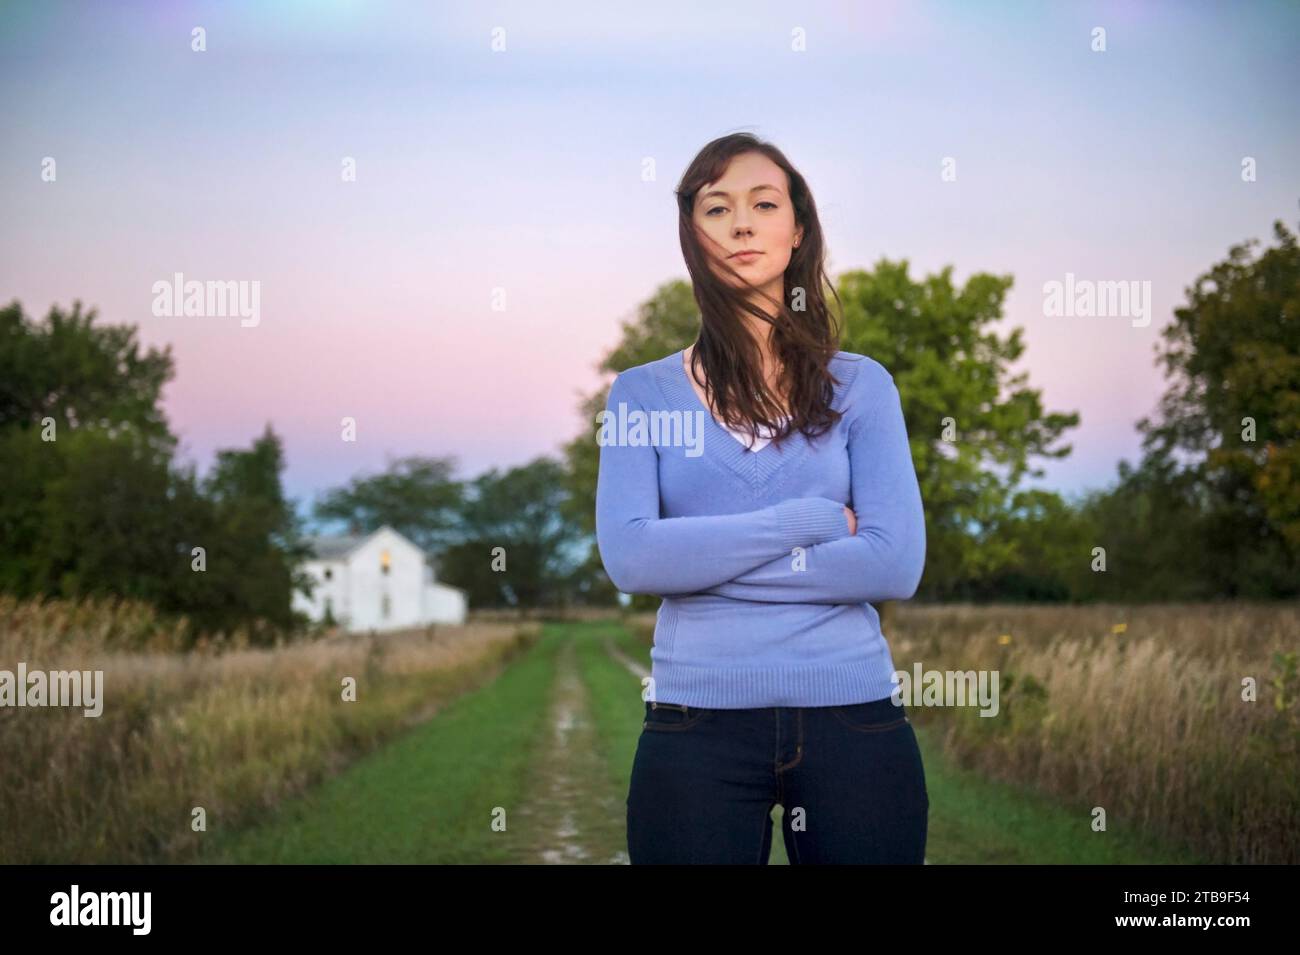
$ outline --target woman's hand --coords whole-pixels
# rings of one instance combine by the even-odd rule
[[[856,535],[857,529],[857,522],[855,512],[847,506],[844,507],[849,526],[849,535]]]

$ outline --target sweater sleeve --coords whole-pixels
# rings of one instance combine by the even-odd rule
[[[852,506],[858,522],[857,534],[810,546],[803,554],[775,559],[705,592],[750,601],[841,604],[909,599],[915,593],[923,572],[926,550],[924,513],[899,394],[891,375],[886,386],[878,391],[874,411],[851,427],[847,444],[851,471]]]
[[[730,580],[795,550],[848,535],[848,521],[841,503],[822,497],[791,498],[766,508],[735,514],[661,518],[658,478],[658,448],[650,444],[618,443],[617,419],[646,408],[634,394],[625,371],[612,382],[604,415],[613,415],[614,441],[597,438],[600,444],[595,513],[597,544],[606,573],[620,591],[631,594],[644,593],[666,596],[699,592]]]

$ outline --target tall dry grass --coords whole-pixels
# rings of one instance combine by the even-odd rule
[[[61,670],[103,670],[103,713],[96,718],[69,707],[0,708],[0,746],[5,774],[0,789],[0,862],[177,862],[197,859],[204,835],[191,828],[194,808],[204,809],[208,826],[241,827],[290,794],[301,791],[400,730],[428,716],[460,694],[488,680],[537,637],[536,624],[478,624],[396,634],[286,642],[272,649],[250,648],[239,634],[178,653],[184,629],[160,622],[146,606],[128,601],[22,602],[0,594],[0,669]],[[342,701],[343,678],[355,678],[357,702]]]
[[[953,762],[988,776],[1039,789],[1080,810],[1080,825],[1090,825],[1093,807],[1105,808],[1108,826],[1134,826],[1221,863],[1300,863],[1300,605],[1235,603],[1151,605],[891,605],[884,629],[897,668],[910,672],[918,661],[926,671],[998,671],[1000,711],[994,717],[980,717],[974,705],[961,709],[915,706],[908,709]],[[628,625],[651,643],[655,614],[630,615]],[[1244,679],[1255,681],[1256,702],[1243,700]]]
[[[979,717],[975,708],[912,707],[919,723],[931,727],[949,757],[988,776],[1030,785],[1078,808],[1082,826],[1095,806],[1105,808],[1108,826],[1132,825],[1225,863],[1300,863],[1300,677],[1296,674],[1300,640],[1300,606],[1293,604],[1237,604],[1053,607],[899,606],[887,633],[898,669],[998,671],[1001,709],[995,717]],[[1256,701],[1243,700],[1243,680],[1254,680]]]

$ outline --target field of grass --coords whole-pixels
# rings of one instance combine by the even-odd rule
[[[0,863],[115,863],[180,862],[196,859],[214,833],[250,825],[279,804],[329,778],[508,668],[536,637],[537,625],[484,624],[365,638],[315,640],[262,649],[229,642],[182,654],[142,606],[124,602],[82,605],[17,603],[0,595],[0,668],[103,671],[102,715],[92,718],[73,707],[0,707],[0,751],[5,757],[0,795]],[[355,703],[345,700],[345,681],[355,684]]]
[[[936,757],[989,778],[1050,796],[1081,821],[1104,809],[1108,832],[1143,831],[1161,843],[1215,862],[1285,864],[1300,862],[1300,652],[1300,606],[1292,603],[1065,607],[899,607],[889,631],[895,665],[899,670],[996,671],[1000,678],[1000,708],[996,718],[979,718],[973,708],[920,707],[913,712]]]
[[[649,666],[648,646],[630,630],[614,623],[548,624],[539,643],[515,667],[397,742],[367,758],[305,798],[294,800],[272,819],[229,840],[215,840],[212,861],[285,862],[626,862],[624,800],[641,721],[640,683],[623,658]],[[1083,817],[1048,797],[947,765],[924,729],[920,736],[932,805],[927,859],[931,863],[1068,863],[1111,864],[1195,862],[1209,861],[1172,849],[1123,825],[1095,833]],[[779,832],[782,807],[776,806],[771,864],[788,864]],[[505,829],[493,829],[494,814],[504,813]]]
[[[122,639],[123,620],[91,628],[91,617],[56,606],[22,607],[0,601],[0,667],[104,669],[104,714],[88,720],[77,710],[0,708],[0,750],[10,754],[0,795],[0,862],[239,862],[626,863],[626,787],[642,726],[641,675],[649,670],[651,617],[516,624],[502,622],[385,637],[314,641],[265,649],[225,647],[186,653]],[[999,717],[983,720],[968,708],[910,706],[931,793],[928,863],[1134,863],[1295,861],[1300,828],[1295,751],[1295,607],[1266,608],[899,608],[886,625],[898,668],[997,669],[1002,681]],[[787,864],[775,806],[771,864]],[[1255,678],[1257,702],[1240,701],[1243,676]],[[357,701],[340,700],[340,680],[356,679]],[[1105,809],[1105,831],[1092,828],[1096,809]]]

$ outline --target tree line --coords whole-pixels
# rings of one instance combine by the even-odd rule
[[[1270,248],[1253,239],[1233,247],[1190,285],[1155,350],[1167,385],[1156,412],[1137,421],[1143,448],[1138,462],[1120,461],[1114,483],[1072,498],[1023,485],[1039,459],[1069,456],[1068,432],[1081,424],[1078,412],[1044,410],[1040,392],[1009,368],[1025,351],[1019,327],[1001,337],[988,327],[1000,318],[1012,276],[978,273],[956,287],[951,268],[914,280],[905,259],[839,275],[843,349],[873,357],[888,368],[899,386],[927,519],[927,563],[917,600],[1166,601],[1295,597],[1300,587],[1300,256],[1295,235],[1278,220]],[[170,349],[140,351],[134,326],[101,326],[79,301],[33,321],[16,300],[0,311],[0,589],[22,597],[114,595],[138,598],[189,622],[195,635],[244,628],[267,642],[306,625],[290,608],[293,589],[306,589],[307,527],[341,525],[360,533],[389,524],[435,555],[439,580],[467,590],[471,607],[548,607],[613,604],[619,597],[603,572],[594,540],[597,414],[604,408],[608,385],[579,404],[576,434],[558,455],[460,480],[454,456],[402,458],[322,495],[308,520],[283,490],[284,447],[269,422],[247,449],[221,449],[206,476],[176,456],[177,441],[160,407],[161,388],[176,374]],[[599,368],[610,375],[685,347],[696,336],[698,314],[689,284],[671,280],[643,303]],[[657,598],[637,596],[633,605],[654,607]]]

